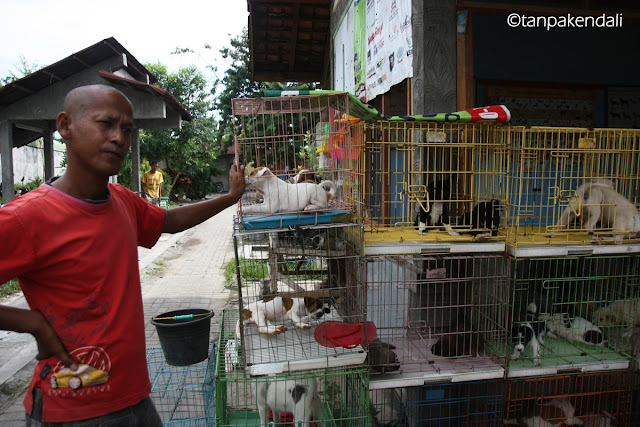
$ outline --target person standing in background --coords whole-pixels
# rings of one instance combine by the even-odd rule
[[[150,202],[157,206],[160,204],[161,196],[161,186],[163,182],[163,177],[162,173],[158,168],[159,165],[157,161],[151,161],[151,170],[144,173],[142,181],[143,187],[144,192],[151,198]]]

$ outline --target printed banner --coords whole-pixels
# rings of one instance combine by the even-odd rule
[[[411,0],[366,0],[366,100],[370,100],[388,91],[391,86],[401,82],[405,79],[413,76],[412,49]],[[365,0],[360,0],[360,4]]]

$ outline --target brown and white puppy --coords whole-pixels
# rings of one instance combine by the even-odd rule
[[[566,229],[576,217],[576,213],[583,211],[583,227],[591,234],[599,222],[603,228],[611,228],[613,236],[599,236],[604,240],[616,240],[619,244],[621,239],[640,236],[640,212],[630,201],[616,191],[612,182],[608,180],[595,180],[592,182],[586,183],[577,188],[576,195],[569,202],[556,225],[555,229]],[[592,234],[592,239],[598,238]]]
[[[280,420],[279,415],[283,413],[291,413],[293,417],[293,425],[311,426],[310,420],[314,420],[314,424],[320,427],[325,425],[323,420],[322,402],[317,392],[316,378],[302,378],[300,379],[288,379],[284,380],[260,381],[256,386],[256,394],[261,426],[269,426],[269,408],[272,413],[274,424],[279,424]]]
[[[292,184],[296,184],[306,182],[310,183],[319,184],[323,181],[316,173],[307,169],[302,169],[295,175],[289,178],[288,182]]]
[[[297,298],[281,297],[277,296],[260,300],[249,304],[242,311],[242,317],[245,325],[256,324],[260,333],[276,335],[286,331],[287,327],[283,325],[275,325],[274,322],[283,322],[287,320],[292,320],[296,327],[305,330],[313,327],[308,323],[312,320],[317,319],[330,312],[329,308],[325,307],[322,301],[312,297]]]
[[[337,189],[336,185],[331,181],[323,181],[319,184],[306,182],[297,184],[290,184],[280,179],[272,173],[270,169],[263,167],[252,170],[245,180],[248,189],[255,189],[262,195],[264,200],[261,204],[247,206],[247,212],[267,213],[286,212],[296,212],[306,210],[324,209],[328,207],[330,199],[335,196]]]

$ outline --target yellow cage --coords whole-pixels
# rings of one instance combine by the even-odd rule
[[[443,242],[504,241],[506,235],[507,189],[507,172],[509,153],[509,127],[495,124],[463,124],[408,121],[377,121],[357,123],[351,127],[352,152],[357,153],[353,190],[345,192],[348,203],[354,205],[357,219],[365,225],[365,242],[371,245],[412,241],[419,246],[424,243]],[[421,227],[418,219],[419,211],[434,215],[444,204],[449,209],[448,221],[428,223]],[[478,218],[490,215],[493,220],[493,225]],[[491,209],[480,209],[490,203]]]
[[[530,128],[514,127],[512,131],[509,196],[510,205],[508,243],[512,255],[524,256],[608,253],[619,251],[634,251],[632,246],[616,247],[602,243],[626,244],[639,242],[635,233],[640,232],[640,215],[637,210],[640,205],[640,130],[618,129],[599,129],[534,127]]]

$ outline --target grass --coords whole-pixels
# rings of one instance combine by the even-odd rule
[[[17,279],[13,279],[1,286],[0,287],[0,298],[3,298],[17,293],[21,291]]]
[[[154,261],[153,265],[154,266],[149,269],[146,272],[147,275],[161,275],[165,269],[165,265],[164,261],[160,260],[158,261]]]
[[[269,278],[268,261],[265,259],[251,259],[239,258],[240,269],[240,273],[243,286],[247,286],[247,281],[260,281],[258,280]],[[225,286],[230,287],[236,285],[236,264],[235,259],[231,259],[225,264],[224,268]],[[288,271],[295,271],[297,263],[293,261],[286,262]],[[304,273],[305,270],[312,270],[315,268],[315,264],[311,265],[305,265],[299,270]],[[293,279],[298,277],[296,274],[289,277]]]

